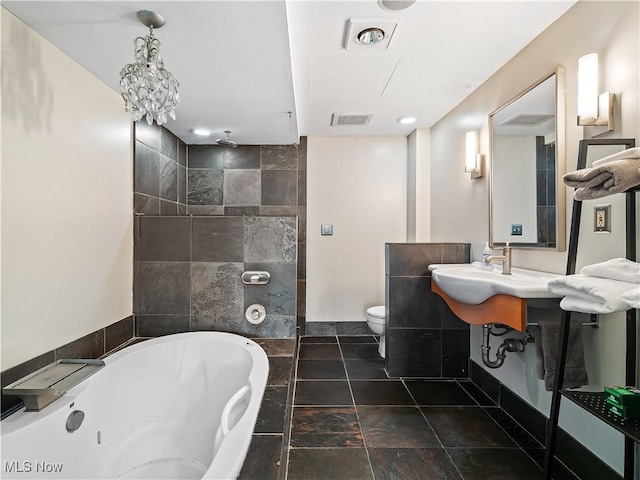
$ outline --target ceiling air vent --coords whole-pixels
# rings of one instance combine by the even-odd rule
[[[539,125],[549,120],[554,118],[554,114],[517,114],[517,115],[506,121],[500,125],[523,126],[534,126]]]
[[[334,113],[332,116],[331,126],[364,126],[368,125],[372,118],[374,114],[342,114]]]

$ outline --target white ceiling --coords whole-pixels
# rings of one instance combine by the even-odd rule
[[[146,28],[135,19],[138,9],[155,10],[165,17],[167,24],[156,32],[166,66],[180,82],[181,101],[176,110],[177,121],[169,120],[168,128],[188,143],[211,143],[229,128],[233,140],[241,144],[296,144],[300,135],[407,135],[416,127],[430,127],[575,3],[575,0],[535,1],[442,1],[420,0],[404,11],[384,11],[375,0],[342,1],[312,0],[229,1],[77,1],[2,1],[3,6],[118,92],[119,70],[133,59],[133,38],[146,34]],[[367,49],[359,45],[342,48],[348,19],[364,20],[359,25],[399,20],[388,47]],[[332,113],[374,114],[368,126],[331,126]],[[203,139],[190,133],[193,128],[209,128],[214,135]],[[402,115],[416,115],[418,122],[408,126],[395,122]]]

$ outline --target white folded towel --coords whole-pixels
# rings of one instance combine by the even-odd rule
[[[625,159],[636,159],[640,161],[640,147],[635,147],[633,148],[627,149],[597,160],[592,163],[592,167],[596,167],[615,161]]]
[[[553,293],[564,297],[559,306],[564,310],[592,314],[605,314],[630,309],[628,302],[621,298],[622,294],[627,292],[635,286],[631,283],[580,274],[576,274],[558,278],[550,281],[547,288]]]
[[[640,286],[630,290],[626,292],[621,295],[621,299],[627,302],[629,308],[633,308],[640,309]]]
[[[581,269],[579,273],[589,276],[605,278],[626,282],[635,283],[640,283],[640,263],[624,258],[615,258],[603,262],[586,266]]]

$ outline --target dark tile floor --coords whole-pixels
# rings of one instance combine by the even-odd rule
[[[372,336],[300,337],[294,381],[289,390],[283,385],[268,385],[251,448],[240,479],[324,480],[452,480],[537,480],[542,478],[542,471],[530,456],[539,459],[542,448],[527,432],[468,380],[418,379],[389,379],[384,370],[384,360],[378,356],[376,339]],[[277,423],[284,417],[291,421],[279,429]],[[288,391],[291,411],[285,409]]]

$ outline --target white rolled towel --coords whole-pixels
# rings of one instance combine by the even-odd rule
[[[592,167],[596,167],[612,162],[619,160],[626,159],[636,159],[640,161],[640,147],[636,147],[627,149],[597,160],[592,163]]]
[[[564,297],[560,303],[560,307],[564,310],[593,314],[606,314],[630,309],[628,301],[622,299],[622,295],[637,285],[632,283],[580,274],[574,274],[552,280],[548,284],[548,289],[553,293]]]
[[[629,308],[633,308],[640,309],[640,286],[627,291],[620,296],[623,300],[627,302]]]
[[[635,283],[640,283],[640,263],[624,258],[614,258],[607,261],[586,266],[581,269],[579,273],[589,276],[605,278],[626,282]]]

